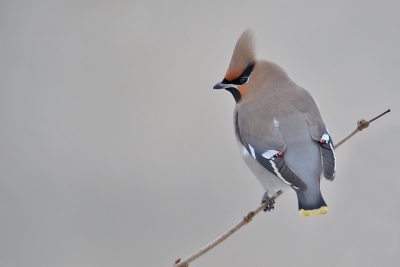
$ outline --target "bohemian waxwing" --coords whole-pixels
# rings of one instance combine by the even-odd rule
[[[328,208],[320,192],[320,178],[322,172],[325,178],[332,181],[335,175],[335,155],[331,137],[322,119],[317,106],[309,92],[294,83],[279,66],[269,61],[256,59],[251,31],[246,30],[237,41],[229,67],[222,82],[215,85],[213,89],[224,89],[231,92],[236,102],[234,113],[234,125],[236,137],[245,162],[259,181],[266,191],[261,201],[269,204],[268,210],[273,209],[274,202],[269,198],[280,190],[284,191],[291,187],[297,194],[300,215],[325,214]]]

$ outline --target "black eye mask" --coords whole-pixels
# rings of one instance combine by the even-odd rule
[[[222,82],[223,83],[227,84],[244,85],[242,84],[248,83],[247,82],[252,71],[254,67],[254,63],[250,63],[240,76],[236,78],[235,79],[230,81],[224,78]]]

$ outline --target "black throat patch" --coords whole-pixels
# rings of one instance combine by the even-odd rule
[[[239,102],[241,99],[241,95],[238,89],[237,89],[233,87],[229,87],[231,88],[226,88],[227,91],[231,92],[236,102]]]

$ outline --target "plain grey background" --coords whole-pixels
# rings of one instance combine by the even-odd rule
[[[241,159],[234,137],[232,118],[234,101],[230,93],[211,89],[224,75],[237,39],[246,27],[254,30],[258,57],[276,62],[286,70],[291,78],[314,95],[335,142],[355,128],[357,119],[370,119],[391,107],[392,111],[337,150],[338,168],[335,182],[322,181],[322,193],[331,210],[325,215],[303,218],[298,213],[295,193],[285,193],[277,202],[274,212],[260,214],[251,223],[214,250],[194,262],[190,266],[398,266],[400,259],[400,228],[398,160],[400,125],[398,113],[400,71],[400,5],[395,1],[78,1],[16,1],[2,0],[0,6],[0,266],[96,266],[170,266],[177,257],[185,257],[210,242],[258,206],[263,190]]]

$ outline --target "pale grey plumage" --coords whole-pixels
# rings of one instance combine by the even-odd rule
[[[319,182],[322,170],[326,179],[333,180],[335,171],[335,157],[331,138],[322,119],[316,103],[308,92],[294,83],[281,68],[274,63],[263,60],[256,60],[250,56],[246,62],[240,55],[242,47],[246,55],[255,55],[248,51],[254,46],[250,34],[247,30],[238,40],[230,66],[234,66],[233,71],[229,68],[224,80],[213,88],[218,89],[226,89],[233,94],[237,103],[234,111],[235,131],[239,146],[243,153],[244,160],[270,196],[280,190],[286,190],[291,186],[297,192],[300,214],[305,215],[327,213],[327,207],[320,192]],[[235,58],[240,58],[240,62],[236,62]]]

